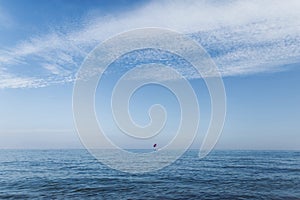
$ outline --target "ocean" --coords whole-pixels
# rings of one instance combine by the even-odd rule
[[[237,199],[300,199],[300,151],[226,151],[216,150],[203,159],[199,159],[197,150],[189,150],[178,160],[169,166],[155,172],[140,174],[130,174],[111,169],[100,163],[85,150],[0,150],[0,199],[121,199],[228,199],[232,200]]]

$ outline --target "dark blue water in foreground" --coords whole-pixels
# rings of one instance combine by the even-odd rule
[[[0,199],[10,198],[15,199],[31,199],[35,198],[42,199],[131,199],[300,199],[300,152],[286,151],[215,151],[200,161],[197,156],[197,151],[189,151],[179,160],[162,170],[150,173],[133,175],[110,169],[96,161],[86,150],[0,150]]]

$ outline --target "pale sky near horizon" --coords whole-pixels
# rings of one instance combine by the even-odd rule
[[[235,0],[209,1],[131,1],[127,0],[105,1],[30,0],[26,1],[16,0],[8,1],[0,0],[0,148],[83,148],[75,129],[72,111],[72,95],[75,76],[86,55],[98,44],[111,36],[131,29],[147,27],[158,27],[170,29],[183,33],[202,45],[217,65],[223,77],[227,98],[227,114],[224,129],[217,145],[217,149],[287,149],[300,150],[300,13],[300,2],[295,0],[285,1],[274,0],[250,1]],[[138,123],[145,124],[148,119],[145,112],[152,103],[162,103],[170,114],[170,125],[163,140],[169,140],[178,121],[178,108],[173,96],[157,87],[149,87],[135,95],[131,105],[133,117]],[[199,102],[201,117],[199,135],[191,147],[198,148],[202,141],[209,118],[209,96],[201,78],[182,67],[181,71],[195,89]],[[109,122],[105,125],[110,130],[112,139],[125,148],[149,148],[146,142],[133,144],[125,139],[120,139],[115,128]],[[108,73],[108,79],[115,77],[115,73]],[[163,95],[155,96],[158,92]],[[156,76],[162,75],[158,71]]]

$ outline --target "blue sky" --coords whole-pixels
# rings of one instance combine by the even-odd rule
[[[300,2],[293,0],[287,2],[266,0],[260,1],[118,1],[14,1],[0,1],[0,148],[77,148],[81,145],[75,130],[72,113],[72,90],[76,74],[84,58],[97,44],[111,36],[134,28],[153,27],[169,28],[183,33],[195,40],[206,49],[222,73],[227,95],[227,115],[224,130],[216,148],[235,149],[300,149],[300,44]],[[145,94],[137,92],[133,105],[133,116],[142,124],[148,120],[143,114],[148,105],[154,102],[161,101],[171,113],[176,113],[176,103],[165,90],[165,98],[150,99],[161,89],[153,86],[145,89]],[[197,148],[202,141],[209,117],[209,96],[199,75],[181,66],[180,71],[188,78],[195,89],[200,102],[201,120],[199,134],[193,147]],[[168,140],[177,119],[170,118],[171,124],[162,140]],[[133,144],[129,141],[114,139],[122,146],[127,147]],[[105,126],[111,130],[112,139],[117,132],[108,121]],[[110,76],[115,78],[121,70]],[[133,145],[141,148],[145,143]],[[158,70],[157,78],[162,74]]]

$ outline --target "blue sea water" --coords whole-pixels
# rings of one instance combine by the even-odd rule
[[[197,155],[197,151],[191,150],[184,154],[181,158],[171,165],[161,170],[143,174],[129,174],[111,169],[100,163],[85,150],[0,150],[0,199],[98,199],[223,199],[300,199],[300,151],[214,151],[205,158],[200,160]]]

